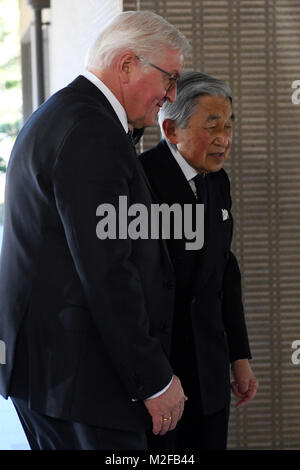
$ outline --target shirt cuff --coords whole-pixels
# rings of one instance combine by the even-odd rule
[[[152,399],[157,397],[163,394],[170,386],[173,380],[173,376],[172,378],[168,385],[162,389],[162,390],[147,398],[148,399]]]
[[[147,400],[155,398],[163,394],[170,386],[173,380],[173,376],[170,382],[169,382],[167,386],[162,389],[162,390],[147,398],[146,398]],[[136,399],[132,399],[133,402],[137,401]]]

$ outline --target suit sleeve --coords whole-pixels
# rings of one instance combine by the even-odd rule
[[[108,121],[99,123],[99,115],[81,120],[65,139],[58,157],[53,177],[54,193],[58,212],[63,224],[68,245],[101,341],[104,343],[112,363],[132,398],[143,400],[164,388],[171,380],[172,370],[159,341],[149,333],[149,323],[139,271],[136,267],[130,238],[100,240],[96,235],[96,225],[99,220],[96,216],[97,207],[102,203],[109,204],[115,208],[116,220],[119,221],[119,195],[126,196],[129,204],[131,183],[135,177],[134,156],[125,133],[114,123]]]
[[[229,347],[230,359],[231,362],[240,359],[251,359],[251,353],[249,343],[246,323],[242,298],[242,283],[241,274],[238,262],[234,253],[230,250],[228,253],[227,262],[225,268],[223,282],[223,318]],[[229,197],[229,206],[231,210],[230,182],[227,175],[224,170],[223,174],[225,178],[226,196],[228,200]],[[231,221],[233,226],[232,214],[230,212]]]
[[[249,344],[246,324],[242,300],[241,275],[237,260],[234,254],[230,250],[229,256],[225,270],[223,282],[223,317],[228,341],[230,357],[230,362],[240,359],[251,359],[251,354]]]

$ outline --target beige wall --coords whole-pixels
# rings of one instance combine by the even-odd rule
[[[48,45],[46,45],[45,55],[46,83],[46,98],[50,95],[70,82],[79,74],[84,70],[84,61],[87,50],[91,42],[101,31],[110,20],[118,13],[122,11],[123,5],[123,0],[50,0],[50,9],[43,9],[43,22],[48,22],[51,24],[44,30],[47,37]],[[27,0],[19,0],[20,12],[20,37],[23,38],[26,33],[30,36],[32,42],[34,42],[32,23],[34,17],[32,8],[28,5]],[[34,71],[34,55],[32,58],[33,73]],[[34,83],[34,72],[33,75],[33,89],[35,88]]]

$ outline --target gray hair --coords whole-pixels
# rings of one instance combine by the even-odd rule
[[[182,130],[186,127],[190,118],[193,114],[198,103],[196,99],[204,95],[220,96],[224,98],[229,98],[232,103],[232,96],[231,89],[225,81],[199,72],[184,72],[177,83],[177,99],[173,103],[166,101],[160,110],[158,117],[158,121],[162,136],[166,139],[162,125],[165,119],[172,119]]]
[[[119,13],[98,37],[87,53],[85,62],[86,68],[93,68],[97,70],[101,70],[109,67],[112,63],[123,51],[130,50],[134,52],[137,56],[146,57],[148,60],[158,56],[168,48],[172,50],[179,50],[185,55],[189,54],[191,48],[185,36],[163,18],[155,13],[146,11],[130,11]]]

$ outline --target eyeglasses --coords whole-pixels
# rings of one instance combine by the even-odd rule
[[[163,69],[152,63],[148,61],[142,57],[136,56],[137,59],[145,62],[152,67],[160,71],[168,76],[168,85],[166,89],[167,93],[173,89],[176,85],[180,77],[178,73],[178,72],[171,73],[166,71]]]

